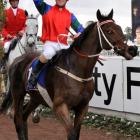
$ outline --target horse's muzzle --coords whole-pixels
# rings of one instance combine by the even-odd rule
[[[134,57],[138,55],[138,47],[136,46],[132,46],[128,49],[128,53],[133,57]]]

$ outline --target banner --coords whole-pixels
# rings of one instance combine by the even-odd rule
[[[123,58],[118,56],[119,57],[106,57],[106,61],[103,62],[105,66],[101,66],[98,62],[93,70],[93,74],[95,83],[95,89],[93,97],[90,102],[88,106],[93,107],[104,109],[116,111],[118,111],[136,114],[140,114],[140,65],[140,59],[139,57],[135,57],[134,59],[129,61],[124,59]]]
[[[98,63],[97,63],[95,68],[93,72],[94,76],[95,84],[95,91],[92,99],[91,100],[89,105],[94,107],[103,108],[119,111],[123,111],[123,79],[122,58],[120,57],[106,57],[106,61],[102,62],[104,63],[104,66],[102,66]]]

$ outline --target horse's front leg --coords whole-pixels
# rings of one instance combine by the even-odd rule
[[[66,104],[64,103],[60,104],[59,106],[55,106],[55,102],[54,104],[54,109],[57,115],[60,119],[60,121],[61,119],[63,123],[67,133],[67,140],[78,140],[76,138],[77,136],[73,128],[73,124],[70,117],[70,112]]]
[[[84,117],[88,110],[88,105],[84,107],[77,107],[79,108],[75,110],[75,114],[74,123],[74,131],[76,135],[76,139],[73,140],[79,140],[81,127],[83,119],[84,119]]]

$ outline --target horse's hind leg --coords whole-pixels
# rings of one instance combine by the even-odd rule
[[[39,123],[40,121],[40,114],[42,110],[42,106],[38,106],[32,113],[32,119],[33,123]]]
[[[35,107],[35,110],[32,111],[32,119],[33,123],[39,123],[40,119],[40,113],[42,108],[41,107],[41,106],[36,107],[38,108]],[[31,98],[29,94],[26,94],[25,99],[24,97],[24,102],[26,105],[25,104],[26,108],[28,103],[29,106]],[[32,107],[33,106],[29,107],[32,108]],[[36,106],[38,105],[34,105]],[[30,111],[29,110],[29,112],[30,112]]]
[[[15,111],[14,116],[14,121],[16,130],[18,137],[19,140],[28,140],[27,124],[27,121],[24,121],[23,118],[23,103],[24,97],[21,95],[25,95],[20,93],[22,92],[18,91],[19,92],[15,91],[11,92],[13,93],[14,101],[14,107]]]
[[[32,97],[29,102],[24,106],[23,115],[23,120],[26,121],[28,117],[33,110],[35,110],[35,108],[40,104],[36,102],[33,102]]]

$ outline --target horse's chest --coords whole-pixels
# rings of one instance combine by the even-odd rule
[[[80,86],[75,87],[74,85],[73,88],[69,88],[65,89],[65,93],[63,94],[62,92],[62,95],[64,99],[68,104],[75,105],[75,106],[81,103],[88,102],[89,102],[89,101],[91,98],[93,94],[93,91],[88,89],[89,88],[84,88]]]

